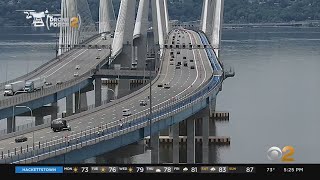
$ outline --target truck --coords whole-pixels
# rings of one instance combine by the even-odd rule
[[[8,84],[6,84],[5,87],[4,96],[11,96],[15,95],[18,91],[22,91],[25,85],[25,82],[23,81],[18,81]]]
[[[24,91],[28,93],[36,91],[42,89],[42,88],[44,85],[45,80],[42,78],[37,78],[35,79],[34,79],[26,81],[25,85],[23,89]]]
[[[51,123],[51,129],[55,132],[63,131],[66,130],[71,131],[71,127],[67,122],[66,120],[59,118],[60,119],[53,120]]]

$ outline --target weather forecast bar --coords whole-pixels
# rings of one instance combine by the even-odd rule
[[[320,167],[320,165],[286,164],[269,164],[261,165],[263,164],[253,165],[192,165],[188,164],[184,165],[176,165],[172,164],[168,165],[113,165],[115,166],[107,165],[92,165],[88,166],[79,164],[80,165],[58,165],[54,166],[46,165],[40,166],[28,165],[18,166],[12,165],[0,165],[0,174],[145,174],[169,174],[173,173],[180,174],[294,174],[302,174],[316,172]]]

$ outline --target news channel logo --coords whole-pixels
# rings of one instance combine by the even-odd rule
[[[295,152],[295,148],[291,146],[286,146],[281,149],[278,147],[274,146],[270,148],[269,148],[267,152],[267,156],[270,161],[279,162],[293,162],[296,160],[293,157],[293,156]]]

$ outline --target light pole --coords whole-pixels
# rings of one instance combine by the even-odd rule
[[[116,100],[117,98],[114,90],[107,87],[106,88],[102,88],[102,89],[106,89],[108,91],[112,91],[113,93],[113,100]],[[108,98],[107,97],[107,99],[108,99]]]
[[[150,133],[149,146],[149,150],[152,150],[151,142],[152,130],[152,89],[151,84],[152,86],[151,80],[152,82],[151,73],[151,60],[149,60],[147,64],[148,66],[149,64],[149,123]]]
[[[6,78],[5,82],[7,82],[8,70],[8,62],[6,62]]]
[[[15,107],[18,108],[25,108],[29,109],[30,113],[31,113],[31,117],[33,117],[33,113],[31,108],[27,106],[17,106],[13,106],[13,120],[14,118],[14,109]],[[34,130],[33,132],[33,151],[34,149]]]

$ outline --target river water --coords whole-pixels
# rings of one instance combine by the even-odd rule
[[[210,146],[210,163],[271,163],[267,157],[267,150],[274,145],[282,149],[285,145],[289,145],[295,148],[294,158],[296,163],[320,163],[320,156],[316,156],[320,149],[320,145],[317,140],[320,135],[320,123],[318,115],[320,111],[320,50],[320,28],[286,28],[270,28],[232,29],[223,31],[221,58],[224,63],[233,66],[236,72],[236,77],[225,80],[223,87],[223,91],[219,93],[217,100],[217,111],[230,111],[230,121],[226,123],[216,123],[216,136],[231,136],[231,146]],[[55,46],[56,34],[43,31],[33,31],[29,28],[12,28],[8,29],[0,29],[0,82],[14,78],[29,72],[43,63],[55,57]],[[142,144],[133,144],[124,149],[114,151],[98,157],[87,160],[86,162],[107,163],[150,163],[150,151],[145,151]],[[160,163],[171,163],[172,159],[171,146],[161,145],[160,150]],[[186,161],[185,144],[181,146],[181,163]],[[0,129],[6,127],[5,123],[1,120]],[[200,163],[201,155],[196,154],[196,160]],[[196,149],[201,147],[197,145]]]

